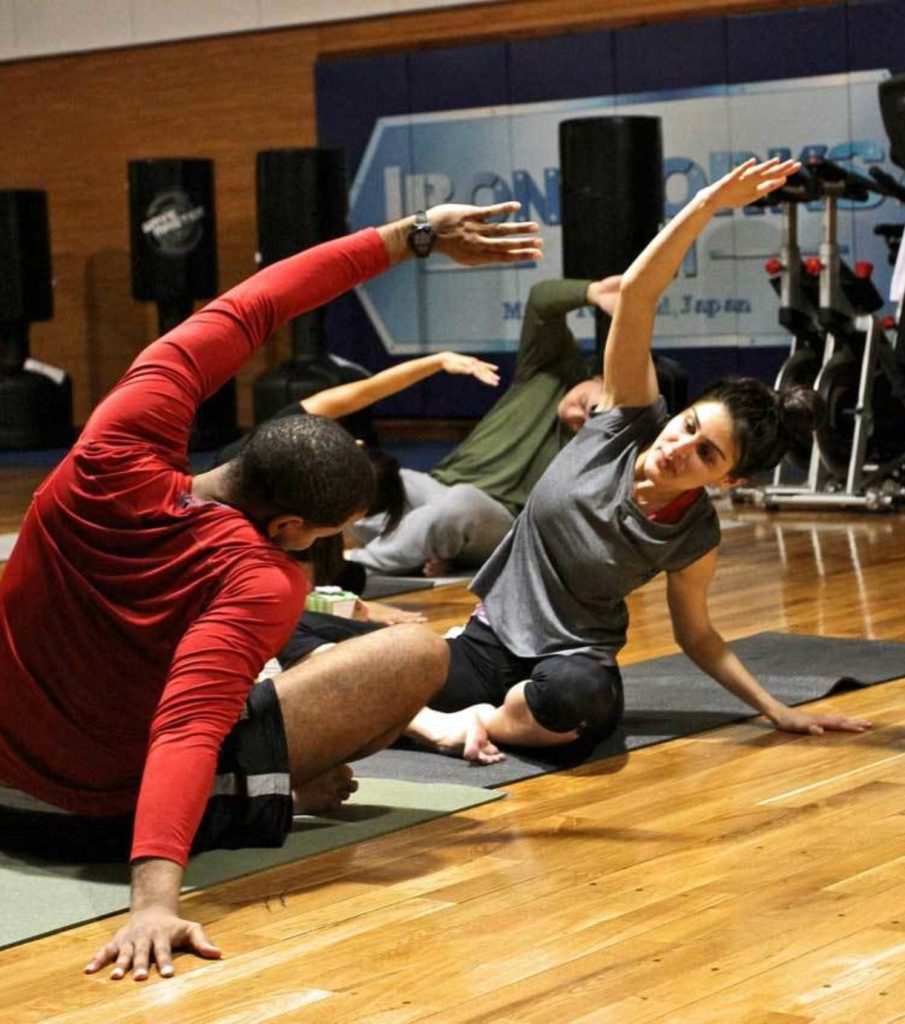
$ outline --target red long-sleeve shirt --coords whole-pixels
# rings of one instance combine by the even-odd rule
[[[379,234],[371,229],[316,247],[266,269],[213,302],[146,349],[92,415],[74,449],[37,491],[0,584],[0,781],[68,811],[91,815],[116,815],[137,809],[132,857],[162,857],[184,864],[208,797],[220,745],[240,715],[250,687],[265,661],[285,643],[301,611],[307,586],[297,564],[273,546],[247,518],[232,507],[192,498],[186,455],[191,423],[199,403],[229,379],[283,321],[320,305],[387,267],[389,258]]]

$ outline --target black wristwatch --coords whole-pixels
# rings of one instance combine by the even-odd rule
[[[408,245],[418,259],[425,259],[432,253],[436,240],[436,234],[430,224],[425,211],[421,210],[416,212],[414,224],[410,229],[407,239]]]

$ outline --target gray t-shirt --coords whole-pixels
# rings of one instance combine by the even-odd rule
[[[487,617],[499,639],[515,655],[529,658],[591,650],[609,664],[625,643],[628,615],[624,597],[662,571],[679,571],[720,543],[719,521],[706,492],[702,492],[674,525],[650,521],[632,498],[636,457],[653,442],[668,417],[662,398],[645,408],[619,408],[593,414],[573,440],[558,454],[536,486],[526,506],[507,535],[473,581],[471,589],[482,598]]]

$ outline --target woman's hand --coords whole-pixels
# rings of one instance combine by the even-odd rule
[[[789,176],[801,168],[800,161],[789,159],[781,162],[777,156],[766,161],[758,163],[753,157],[734,169],[722,178],[701,190],[700,195],[717,208],[740,208],[783,185]]]
[[[452,375],[469,375],[489,386],[495,386],[499,384],[498,366],[481,360],[477,358],[447,351],[439,353],[442,370]]]
[[[806,710],[786,707],[784,705],[781,709],[771,712],[769,717],[777,729],[783,731],[821,735],[828,730],[862,733],[873,728],[873,723],[865,720],[832,714],[814,713]]]

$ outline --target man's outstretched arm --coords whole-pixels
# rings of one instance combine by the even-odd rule
[[[135,438],[181,460],[197,406],[230,379],[284,322],[319,307],[398,262],[415,257],[407,242],[415,219],[411,216],[376,229],[370,228],[313,247],[266,268],[226,292],[144,350],[120,382],[94,412],[82,435],[82,440],[126,441]],[[543,245],[534,222],[492,223],[492,218],[513,214],[521,205],[514,202],[485,207],[445,203],[426,212],[436,236],[435,251],[466,267],[538,259]]]

